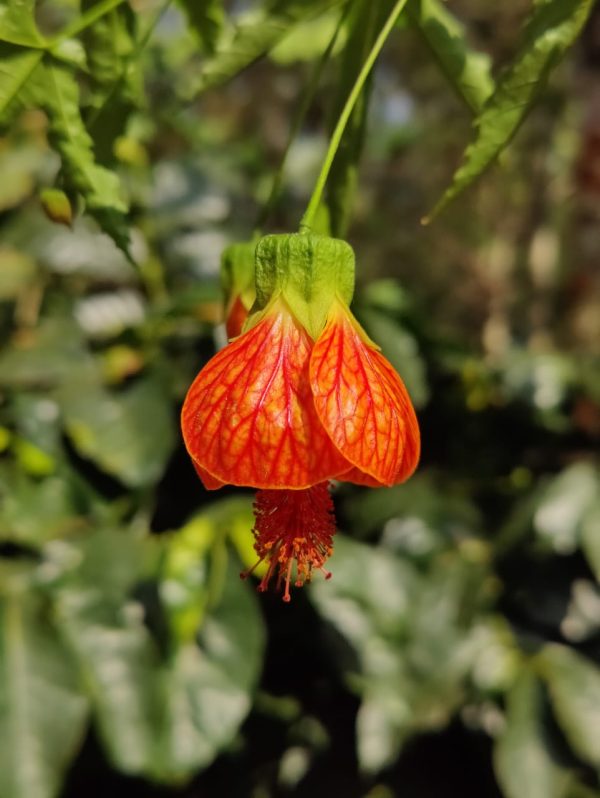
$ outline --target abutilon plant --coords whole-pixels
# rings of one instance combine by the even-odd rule
[[[325,571],[324,564],[332,551],[335,524],[328,486],[333,479],[376,487],[400,484],[414,472],[420,455],[420,435],[415,412],[403,382],[354,317],[349,308],[354,286],[354,252],[345,241],[307,233],[265,236],[257,243],[255,258],[255,302],[241,334],[214,356],[198,374],[187,394],[182,411],[182,428],[186,446],[204,486],[211,491],[227,484],[257,488],[254,534],[258,562],[266,561],[268,567],[258,589],[265,590],[275,573],[285,601],[289,601],[291,581],[298,587],[310,579],[314,569]]]
[[[389,486],[403,482],[415,471],[420,455],[420,433],[413,406],[401,379],[349,310],[354,288],[355,257],[346,241],[312,233],[312,226],[343,133],[371,68],[407,0],[396,0],[358,74],[335,127],[315,187],[297,234],[268,235],[257,241],[254,256],[254,302],[245,321],[250,301],[248,243],[224,253],[223,264],[227,330],[233,340],[207,363],[190,386],[182,410],[183,439],[204,487],[212,491],[226,484],[256,488],[254,536],[258,562],[242,576],[248,576],[261,562],[268,564],[258,589],[264,592],[275,574],[285,602],[290,600],[290,585],[303,586],[317,569],[330,576],[323,566],[333,550],[335,523],[329,485],[334,479],[374,487]],[[276,195],[276,180],[268,204]]]

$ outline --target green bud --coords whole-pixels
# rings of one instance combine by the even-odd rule
[[[354,288],[355,259],[353,249],[344,241],[314,234],[300,233],[298,234],[272,235],[261,238],[256,246],[256,311],[262,310],[275,298],[281,296],[287,303],[297,319],[316,341],[324,326],[330,309],[336,299],[340,299],[346,304],[350,304]]]
[[[71,205],[67,195],[59,189],[47,188],[40,191],[40,201],[45,214],[51,221],[69,226],[71,225],[73,216]]]
[[[254,301],[255,293],[254,283],[255,271],[255,256],[256,240],[248,242],[237,243],[227,246],[221,256],[221,283],[225,297],[225,304],[228,305],[234,297],[239,296],[248,309]]]

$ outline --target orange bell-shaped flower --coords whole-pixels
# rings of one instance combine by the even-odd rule
[[[274,571],[285,585],[284,599],[288,601],[294,561],[296,565],[295,585],[309,581],[313,568],[321,569],[330,553],[335,529],[327,483],[332,479],[379,487],[404,482],[416,468],[420,451],[419,428],[410,398],[400,377],[367,336],[349,310],[348,298],[352,290],[347,244],[330,239],[301,235],[268,237],[259,242],[257,253],[257,312],[248,320],[248,329],[212,358],[199,373],[186,396],[181,417],[185,443],[205,488],[215,489],[227,484],[258,488],[255,510],[255,548],[260,559],[270,563],[260,588],[265,589]],[[326,272],[328,253],[333,258]],[[314,286],[321,288],[315,300]]]

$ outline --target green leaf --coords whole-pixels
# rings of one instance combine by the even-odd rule
[[[174,426],[169,399],[160,382],[151,377],[141,378],[119,393],[108,391],[88,379],[84,373],[81,380],[75,379],[63,386],[58,396],[66,430],[78,452],[96,463],[101,469],[114,476],[130,487],[138,487],[156,481],[161,475],[174,443]]]
[[[49,135],[51,142],[61,155],[63,171],[69,184],[83,195],[88,210],[96,219],[102,228],[124,252],[128,252],[129,235],[125,217],[128,207],[121,195],[120,183],[116,174],[98,165],[94,158],[92,140],[85,127],[79,109],[79,92],[77,84],[70,70],[55,62],[50,62],[45,66],[44,95],[38,98],[41,105],[46,108],[49,115]]]
[[[600,766],[600,736],[598,732],[600,725],[600,668],[568,647],[554,644],[545,646],[538,657],[540,674],[547,683],[553,708],[559,724],[574,752],[584,761],[596,767]]]
[[[81,744],[87,723],[88,704],[77,688],[77,678],[72,665],[42,610],[31,596],[11,595],[0,602],[0,739],[0,794],[9,798],[52,798],[58,794],[67,767]]]
[[[494,762],[497,776],[506,798],[563,798],[566,794],[568,774],[558,766],[553,757],[544,716],[544,700],[542,687],[533,672],[523,667],[507,698],[506,724],[495,745]]]
[[[184,10],[190,24],[194,29],[207,52],[214,53],[216,48],[219,36],[223,27],[225,16],[222,0],[205,0],[199,3],[195,0],[179,0],[179,4]]]
[[[43,50],[28,49],[0,42],[0,126],[5,127],[11,122],[14,115],[22,106],[23,100],[28,97],[30,90],[29,85],[32,78],[39,75],[38,69],[44,54]]]
[[[44,46],[44,39],[40,34],[35,23],[34,11],[35,7],[35,0],[8,0],[7,4],[0,7],[0,41],[27,47],[39,47]]]
[[[114,147],[117,137],[123,134],[128,120],[134,108],[143,106],[144,100],[143,77],[141,71],[141,61],[137,54],[138,43],[135,34],[137,17],[127,5],[109,13],[99,19],[85,31],[82,37],[85,47],[90,76],[90,88],[87,98],[90,107],[84,117],[90,134],[93,138],[97,159],[104,164],[114,162]],[[93,7],[93,0],[86,0],[85,7]]]
[[[407,12],[412,22],[452,86],[458,94],[474,112],[480,111],[494,90],[494,83],[490,71],[490,60],[488,55],[471,50],[467,41],[464,27],[439,0],[411,0],[407,6]]]
[[[193,93],[198,93],[226,82],[273,48],[291,29],[296,23],[312,18],[340,4],[344,0],[270,0],[262,9],[249,12],[242,16],[232,31],[222,37],[216,53],[204,63],[201,73],[193,88]]]
[[[70,68],[50,56],[42,60],[43,51],[26,51],[6,45],[0,47],[0,123],[8,123],[17,110],[35,107],[43,108],[48,114],[50,142],[60,155],[67,189],[74,189],[82,195],[91,214],[127,255],[129,235],[125,220],[128,207],[121,194],[120,182],[117,175],[96,163],[93,148],[93,143],[80,114],[78,85]]]
[[[470,184],[490,165],[515,134],[533,104],[543,91],[549,74],[579,34],[591,10],[593,0],[548,0],[537,5],[524,31],[524,43],[517,58],[504,72],[498,81],[496,89],[474,121],[475,137],[465,151],[462,164],[455,173],[451,184],[428,217],[428,222]]]

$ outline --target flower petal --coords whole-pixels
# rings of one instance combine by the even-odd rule
[[[388,361],[368,342],[365,334],[347,308],[340,306],[340,310],[333,315],[313,348],[310,365],[310,378],[316,410],[323,425],[340,452],[369,479],[361,480],[357,472],[345,474],[343,479],[371,485],[377,484],[390,485],[406,480],[415,470],[420,455],[420,437],[417,419],[405,386]]]
[[[318,419],[310,391],[308,368],[312,342],[303,328],[297,324],[284,305],[274,309],[257,324],[218,353],[202,370],[190,388],[182,409],[182,428],[187,449],[195,462],[218,480],[232,484],[265,488],[305,488],[332,478],[348,470],[349,465],[333,446]]]
[[[208,490],[216,490],[222,488],[226,483],[219,480],[214,477],[208,472],[200,466],[192,459],[192,463],[197,474],[201,480],[204,486]]]

